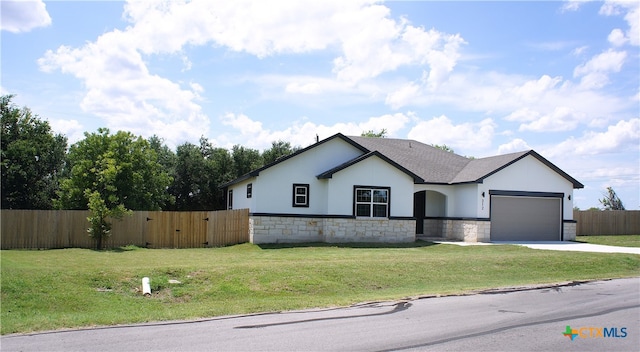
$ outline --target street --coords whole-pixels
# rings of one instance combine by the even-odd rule
[[[492,292],[471,295],[427,298],[390,302],[371,302],[344,308],[324,309],[205,319],[197,321],[171,322],[4,336],[0,339],[2,351],[298,351],[413,351],[436,350],[463,351],[542,351],[557,350],[568,351],[637,350],[640,345],[640,278],[630,278],[535,289],[517,290],[513,292]]]

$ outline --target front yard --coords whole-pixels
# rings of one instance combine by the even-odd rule
[[[581,242],[606,245],[628,247],[640,247],[640,235],[608,235],[604,236],[577,236],[576,242]]]
[[[640,259],[639,255],[543,251],[514,246],[460,246],[419,242],[405,245],[331,245],[327,244],[264,246],[246,244],[214,249],[145,249],[129,247],[108,251],[73,249],[37,251],[12,250],[1,252],[1,334],[67,328],[208,317],[223,315],[347,305],[365,301],[388,300],[424,295],[455,294],[490,288],[522,285],[636,276],[640,275]],[[147,298],[141,294],[141,279],[146,276],[151,279],[152,296]]]

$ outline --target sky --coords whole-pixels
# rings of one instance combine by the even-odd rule
[[[101,127],[132,132],[146,138],[157,134],[170,148],[205,137],[217,147],[229,148],[237,144],[262,151],[281,139],[301,148],[339,132],[350,136],[385,129],[389,138],[407,138],[430,144],[448,145],[458,154],[477,158],[533,149],[586,186],[574,192],[574,205],[582,209],[600,206],[606,187],[612,186],[628,209],[640,210],[640,1],[490,1],[349,1],[345,0],[281,1],[5,1],[1,1],[1,42],[0,93],[14,94],[13,103],[27,107],[74,143]]]

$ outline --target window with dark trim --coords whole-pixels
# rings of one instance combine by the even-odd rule
[[[248,185],[247,183],[246,192],[246,197],[248,198],[252,198],[252,185],[250,182]]]
[[[390,187],[379,187],[357,186],[354,189],[354,213],[356,217],[387,218],[389,215],[389,211]]]
[[[292,207],[309,207],[309,184],[293,184],[293,192]]]
[[[228,210],[232,210],[233,208],[233,190],[228,190],[227,207]]]

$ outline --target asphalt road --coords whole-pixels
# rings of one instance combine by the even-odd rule
[[[197,321],[164,323],[52,332],[24,335],[9,335],[0,337],[1,351],[288,351],[412,351],[435,350],[460,351],[626,351],[640,351],[640,278],[633,278],[509,292],[498,292],[461,296],[416,299],[403,301],[370,303],[344,308],[265,314],[249,316],[223,317]],[[573,340],[564,334],[568,325],[577,334]]]

